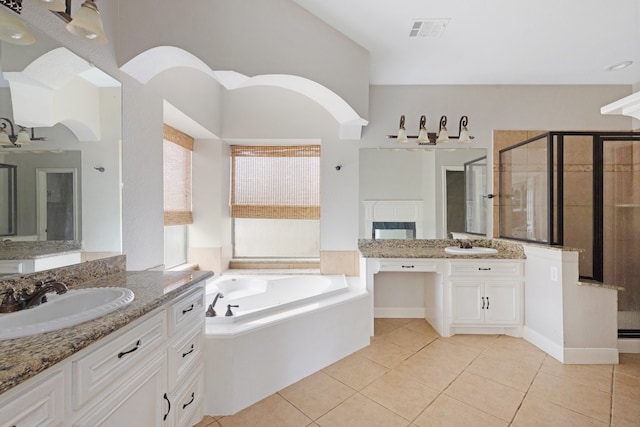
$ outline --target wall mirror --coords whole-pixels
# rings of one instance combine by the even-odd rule
[[[37,41],[27,47],[0,42],[0,116],[10,119],[18,131],[24,125],[33,140],[18,147],[4,142],[0,147],[0,164],[12,166],[15,173],[15,224],[13,228],[5,228],[5,211],[0,212],[0,245],[5,241],[24,241],[24,247],[38,248],[39,242],[55,240],[77,241],[82,249],[84,259],[93,259],[122,253],[121,176],[121,87],[118,81],[33,28],[29,28]],[[1,181],[0,197],[4,200],[6,189],[4,176]]]
[[[432,239],[437,238],[457,238],[470,233],[476,236],[486,236],[488,205],[486,175],[486,148],[455,149],[377,148],[360,149],[359,165],[360,223],[359,238],[371,238],[372,234],[367,216],[368,206],[378,203],[385,206],[384,212],[397,216],[397,221],[407,221],[402,216],[407,209],[416,210],[417,232],[416,238]],[[385,218],[375,218],[374,221],[385,221]]]

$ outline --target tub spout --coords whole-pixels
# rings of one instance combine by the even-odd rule
[[[206,316],[209,317],[214,317],[217,315],[214,308],[216,303],[219,298],[221,299],[225,297],[224,296],[221,292],[218,292],[215,297],[213,301],[209,306],[206,312]]]

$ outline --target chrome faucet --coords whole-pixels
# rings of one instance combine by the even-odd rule
[[[216,303],[219,298],[221,299],[225,297],[224,296],[221,292],[218,292],[215,297],[213,301],[209,306],[206,312],[206,317],[214,317],[217,315],[214,308]]]
[[[58,294],[63,294],[67,292],[68,288],[63,282],[52,280],[47,281],[40,281],[36,283],[34,291],[30,294],[25,290],[22,291],[20,297],[24,303],[24,308],[31,308],[46,302],[46,294],[54,291]]]

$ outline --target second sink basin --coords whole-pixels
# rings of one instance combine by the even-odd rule
[[[498,249],[482,247],[462,248],[455,246],[445,247],[445,252],[449,254],[458,255],[487,255],[494,254],[498,253]]]
[[[16,338],[64,328],[76,325],[80,323],[100,317],[128,304],[134,299],[134,294],[131,290],[124,288],[106,287],[99,288],[71,289],[64,294],[58,295],[54,293],[47,294],[48,301],[36,307],[12,313],[0,314],[0,339]]]

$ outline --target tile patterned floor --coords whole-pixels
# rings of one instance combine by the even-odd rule
[[[620,365],[563,365],[524,340],[506,336],[464,335],[442,338],[422,319],[375,319],[375,334],[369,346],[231,416],[220,417],[206,416],[196,427],[306,427],[349,427],[514,426],[640,426],[640,354],[620,354]]]

